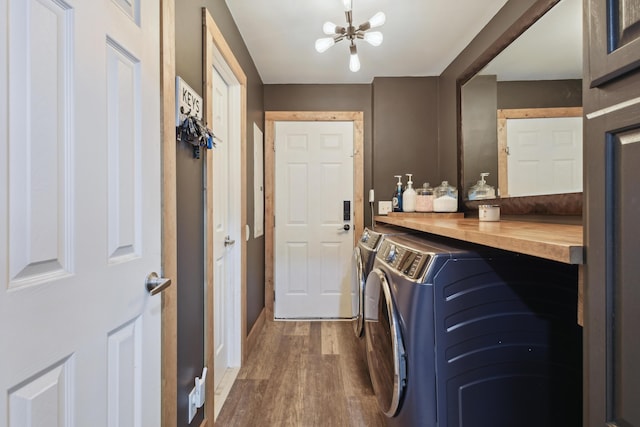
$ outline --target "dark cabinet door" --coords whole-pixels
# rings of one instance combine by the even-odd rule
[[[590,1],[589,30],[586,34],[589,44],[592,48],[588,57],[589,63],[591,86],[595,87],[623,74],[640,68],[640,0],[585,0]]]
[[[640,0],[585,0],[585,59],[584,105],[586,118],[584,127],[585,215],[586,268],[585,293],[585,426],[640,427],[640,133]]]

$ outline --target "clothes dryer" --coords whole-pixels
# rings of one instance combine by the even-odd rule
[[[581,425],[582,380],[581,329],[576,323],[577,305],[577,267],[482,247],[469,246],[450,240],[423,240],[393,235],[382,242],[365,286],[365,324],[366,352],[371,380],[380,408],[385,413],[389,426],[452,427]]]

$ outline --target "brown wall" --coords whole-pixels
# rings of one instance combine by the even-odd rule
[[[362,111],[364,116],[364,194],[368,194],[368,190],[371,186],[372,160],[372,100],[371,85],[365,84],[336,85],[326,84],[293,84],[289,85],[276,84],[272,85],[264,85],[264,111]],[[365,209],[365,224],[371,224],[369,209]]]
[[[516,81],[510,81],[498,82],[497,94],[498,98],[498,109],[532,108],[565,107],[577,107],[582,106],[582,79],[573,79],[571,80]]]
[[[186,426],[188,393],[193,387],[194,378],[200,375],[203,367],[204,341],[204,250],[204,211],[202,183],[202,160],[193,159],[192,150],[183,143],[177,143],[177,160],[178,284],[178,395],[177,426]],[[247,191],[245,195],[247,204],[247,222],[253,225],[253,122],[264,130],[262,81],[226,6],[224,0],[189,0],[176,3],[176,73],[202,96],[202,7],[206,6],[220,29],[247,77]],[[249,331],[264,306],[264,238],[250,238],[247,247],[247,326]],[[203,418],[200,410],[191,425],[199,425]]]
[[[438,77],[417,77],[389,78],[374,78],[373,85],[373,156],[372,160],[373,184],[377,200],[390,200],[397,181],[393,175],[403,175],[402,181],[406,185],[408,178],[405,173],[413,173],[414,188],[421,186],[425,182],[430,182],[433,187],[439,185],[442,179],[439,174],[437,161],[438,121]],[[455,180],[455,172],[450,179]]]
[[[496,75],[483,75],[475,77],[465,84],[461,100],[462,115],[464,121],[462,129],[465,157],[467,161],[463,163],[464,173],[464,179],[463,188],[465,193],[459,196],[467,197],[468,189],[480,179],[480,173],[486,172],[490,174],[486,181],[491,185],[497,188],[498,162],[497,137],[497,86]]]

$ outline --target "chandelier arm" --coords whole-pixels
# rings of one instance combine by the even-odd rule
[[[349,27],[352,26],[352,10],[347,10],[349,11],[345,11],[345,15],[346,19],[347,22]]]
[[[367,22],[360,24],[358,28],[358,31],[366,31],[370,29],[371,27],[371,26],[368,20]]]

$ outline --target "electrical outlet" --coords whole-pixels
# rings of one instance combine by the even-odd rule
[[[197,412],[197,408],[196,391],[195,386],[189,394],[188,405],[188,411],[189,423],[191,423]]]
[[[379,201],[378,210],[378,214],[381,215],[387,215],[388,213],[392,211],[392,202],[390,201]]]

